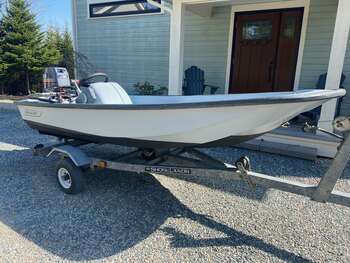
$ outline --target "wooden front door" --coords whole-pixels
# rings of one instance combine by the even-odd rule
[[[288,10],[269,11],[254,13],[237,13],[235,23],[234,46],[232,54],[232,59],[230,83],[230,93],[248,93],[259,92],[288,91],[293,89],[300,37],[303,9],[286,9]]]

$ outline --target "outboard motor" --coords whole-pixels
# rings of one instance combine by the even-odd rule
[[[69,88],[71,87],[71,81],[67,69],[62,67],[49,67],[45,69],[43,77],[44,91],[45,92],[58,92],[60,89]]]
[[[80,90],[75,81],[71,81],[69,74],[66,68],[60,67],[49,67],[45,69],[43,76],[43,94],[50,94],[50,100],[55,101],[62,103],[70,103],[74,101],[76,97],[80,94]]]

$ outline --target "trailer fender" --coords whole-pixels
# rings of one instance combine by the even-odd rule
[[[90,158],[80,149],[76,147],[69,145],[64,145],[56,147],[55,147],[51,149],[51,150],[47,155],[47,157],[52,156],[50,155],[57,154],[62,155],[70,158],[74,164],[78,167],[80,167],[89,166],[91,162]]]

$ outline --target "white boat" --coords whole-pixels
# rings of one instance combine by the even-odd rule
[[[94,83],[87,85],[76,100],[64,103],[59,102],[32,98],[23,100],[16,103],[24,120],[31,127],[42,133],[52,135],[63,138],[76,139],[96,143],[107,143],[131,146],[142,148],[203,147],[225,146],[240,143],[259,136],[272,130],[301,113],[317,107],[328,101],[345,95],[345,90],[301,90],[293,92],[282,92],[250,94],[209,95],[195,96],[129,96],[117,83],[105,82],[103,83]]]

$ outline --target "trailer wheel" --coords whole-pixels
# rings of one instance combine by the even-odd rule
[[[56,170],[56,174],[58,183],[62,191],[68,194],[77,194],[83,191],[84,185],[84,180],[82,170],[73,163],[70,159],[65,158],[61,160],[57,163]]]

